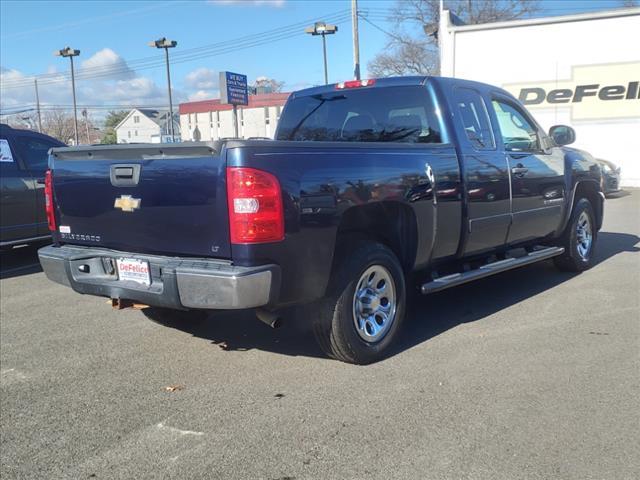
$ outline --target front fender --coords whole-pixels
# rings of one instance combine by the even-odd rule
[[[604,195],[601,188],[602,180],[602,174],[601,167],[589,153],[578,149],[564,147],[565,155],[565,178],[567,195],[565,207],[561,224],[555,235],[557,236],[561,235],[569,221],[578,193],[582,196],[586,196],[592,203],[595,210],[597,228],[600,229],[602,225],[604,208]]]

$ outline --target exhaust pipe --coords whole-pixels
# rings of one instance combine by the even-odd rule
[[[281,317],[276,313],[263,309],[256,309],[255,313],[258,319],[270,327],[275,329],[280,327],[282,323]]]

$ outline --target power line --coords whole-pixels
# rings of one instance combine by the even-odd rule
[[[225,54],[290,38],[304,34],[301,28],[314,19],[310,19],[286,26],[212,44],[183,50],[174,54],[172,64],[189,62],[203,58]],[[142,70],[159,67],[164,64],[161,58],[154,56],[130,61],[123,65],[111,66],[86,67],[77,71],[76,78],[84,80],[129,73],[135,70]],[[34,78],[38,78],[41,84],[49,84],[67,80],[71,75],[67,72],[61,72],[36,75],[13,81],[5,81],[2,85],[2,89],[21,88],[31,84]],[[322,17],[334,23],[343,23],[350,19],[349,10],[345,9]]]
[[[146,109],[166,109],[166,104],[151,104],[147,105],[131,104],[118,104],[116,105],[78,105],[78,109],[93,110],[130,110],[135,108]],[[37,112],[37,106],[25,106],[23,107],[13,107],[10,111],[6,110],[0,110],[0,115],[14,115],[26,112]],[[73,106],[71,105],[41,105],[41,110],[55,111],[58,110],[63,111],[72,110]]]
[[[287,26],[208,45],[189,49],[184,49],[172,56],[178,59],[186,59],[201,58],[211,53],[219,54],[237,50],[241,47],[252,46],[278,40],[284,35],[288,36],[289,33],[300,34],[300,28],[309,22],[305,21]],[[156,56],[129,61],[123,66],[109,66],[87,67],[78,70],[77,77],[86,79],[101,76],[128,72],[134,69],[140,69],[151,68],[164,63]],[[66,72],[42,74],[36,76],[41,79],[52,78],[57,82],[70,75]],[[27,84],[28,77],[20,80],[5,82],[5,88],[10,88]],[[339,20],[347,17],[349,11],[345,10],[341,13],[330,14],[328,17]]]

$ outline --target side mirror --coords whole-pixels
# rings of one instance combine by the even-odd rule
[[[551,127],[549,131],[549,136],[555,141],[556,145],[561,146],[568,145],[575,142],[576,138],[575,130],[572,127],[563,125],[557,125]]]

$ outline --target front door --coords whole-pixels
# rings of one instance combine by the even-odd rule
[[[565,193],[564,170],[564,156],[560,148],[552,147],[549,140],[529,116],[524,109],[508,98],[494,98],[492,104],[499,130],[500,138],[509,167],[511,179],[513,220],[509,232],[507,242],[511,244],[528,241],[548,235],[554,232],[560,225]]]

